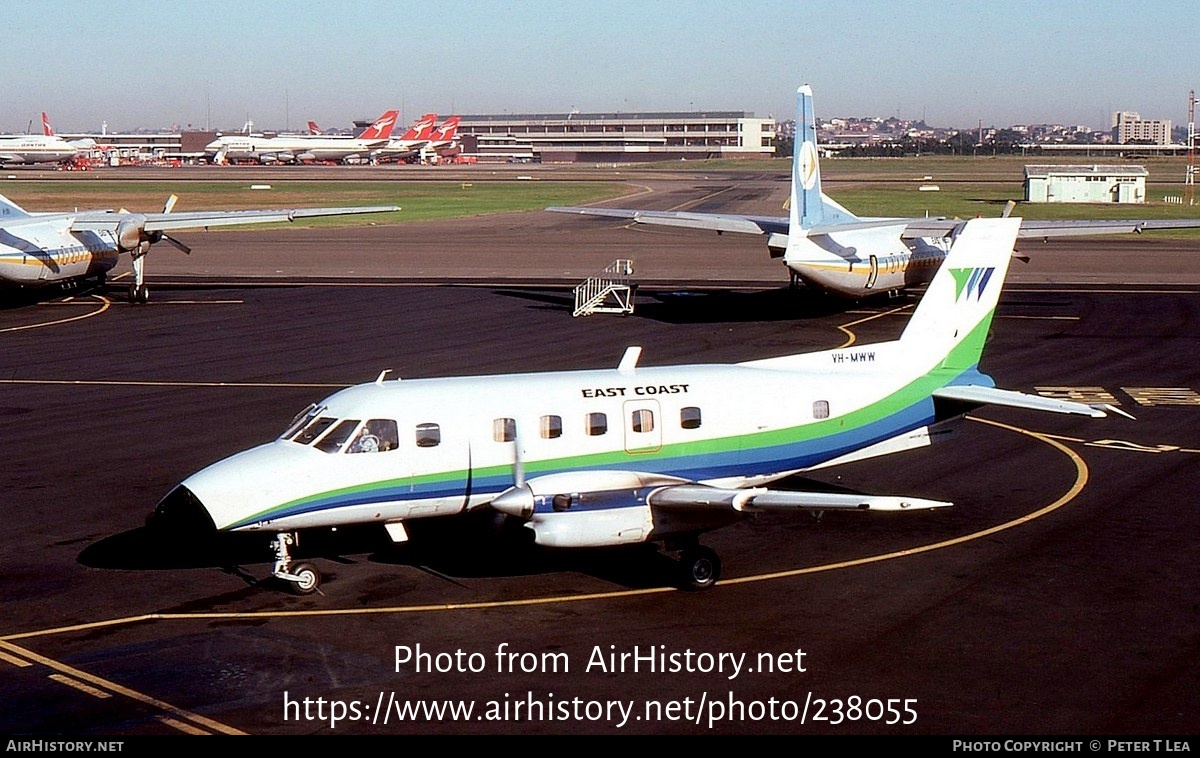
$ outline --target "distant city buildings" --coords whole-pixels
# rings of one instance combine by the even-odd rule
[[[1111,122],[1112,139],[1115,144],[1171,145],[1172,129],[1172,122],[1168,120],[1142,120],[1139,113],[1133,112],[1120,111],[1114,113]]]

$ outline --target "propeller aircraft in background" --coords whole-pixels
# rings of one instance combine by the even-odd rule
[[[301,218],[399,211],[397,206],[380,206],[253,210],[204,211],[172,213],[177,197],[172,194],[161,213],[133,213],[125,211],[101,210],[58,212],[28,212],[7,198],[0,195],[0,287],[32,288],[76,283],[90,279],[102,284],[123,253],[131,256],[134,277],[129,289],[130,302],[146,303],[149,296],[144,274],[145,257],[154,243],[166,241],[188,254],[189,247],[168,233],[183,229],[204,229],[216,226],[291,221]]]
[[[947,254],[962,220],[945,218],[859,217],[822,192],[812,88],[805,84],[798,89],[797,124],[792,169],[788,217],[776,217],[697,212],[618,209],[593,206],[548,207],[549,211],[629,220],[641,224],[670,226],[765,236],[771,257],[781,259],[795,278],[820,291],[855,299],[880,294],[889,294],[930,281]],[[1122,233],[1159,229],[1200,227],[1199,218],[1147,220],[1024,220],[1017,233],[1018,239]]]

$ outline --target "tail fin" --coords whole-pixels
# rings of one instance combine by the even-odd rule
[[[23,209],[2,195],[0,195],[0,219],[27,218],[31,215]]]
[[[389,138],[392,132],[399,114],[398,110],[390,110],[386,112],[373,123],[360,135],[360,139],[367,140],[385,140]]]
[[[797,115],[794,148],[790,211],[790,234],[820,226],[857,221],[857,217],[846,209],[829,198],[822,192],[816,134],[816,123],[811,86],[803,85],[797,89]]]
[[[431,137],[434,142],[448,142],[453,140],[457,130],[461,117],[457,116],[451,116],[443,124],[435,129]]]
[[[309,134],[313,136],[317,136],[322,133],[319,127],[315,121],[310,120],[306,122]]]
[[[1005,278],[1022,219],[1011,218],[980,218],[967,221],[954,240],[946,258],[930,283],[900,338],[905,354],[925,356],[934,361],[941,359],[934,369],[958,375],[973,370],[977,367]]]
[[[406,141],[411,141],[419,139],[427,138],[428,134],[436,124],[437,120],[437,114],[433,113],[429,113],[422,116],[410,126],[400,139]],[[426,137],[421,137],[423,133]]]
[[[42,112],[41,115],[44,136],[54,136],[54,131],[49,120],[46,112]]]
[[[805,83],[796,92],[796,144],[793,149],[792,160],[792,193],[790,225],[793,231],[813,228],[828,224],[849,223],[859,218],[828,197],[821,190],[821,163],[817,156],[817,124],[816,113],[812,105],[812,87]]]

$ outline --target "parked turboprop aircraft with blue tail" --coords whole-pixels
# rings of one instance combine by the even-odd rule
[[[422,379],[379,379],[337,392],[300,413],[277,439],[219,461],[186,478],[160,501],[149,523],[191,539],[217,532],[258,532],[274,536],[275,575],[303,594],[317,589],[321,575],[312,563],[295,561],[291,552],[304,531],[377,523],[396,541],[408,540],[405,521],[489,508],[524,522],[537,544],[560,548],[595,547],[654,541],[679,554],[679,583],[696,590],[714,585],[721,571],[718,556],[698,543],[698,535],[763,510],[916,510],[951,505],[921,498],[780,490],[765,485],[795,473],[928,445],[944,437],[947,423],[983,403],[1100,417],[1106,409],[998,389],[978,367],[1021,219],[975,219],[961,224],[946,259],[898,340],[724,365],[638,366],[640,348],[630,347],[614,369]]]
[[[812,91],[808,84],[799,88],[789,210],[787,218],[730,214],[620,209],[591,206],[550,207],[545,210],[591,216],[625,219],[641,224],[672,226],[715,231],[764,235],[772,258],[780,258],[797,279],[819,290],[851,299],[889,293],[929,282],[945,256],[962,220],[942,218],[858,217],[822,192]],[[1200,227],[1200,219],[1115,220],[1074,220],[1024,221],[1017,233],[1018,238],[1040,238],[1132,232],[1139,233],[1145,230]]]

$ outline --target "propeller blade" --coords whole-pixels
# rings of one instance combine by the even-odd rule
[[[175,205],[179,199],[177,195],[173,194],[168,197],[164,205],[163,213],[171,213]]]
[[[193,250],[191,248],[182,242],[164,233],[161,237],[186,254],[190,254]]]
[[[521,456],[521,448],[519,439],[514,437],[513,471],[514,485],[518,487],[524,485],[525,481],[524,461]]]

